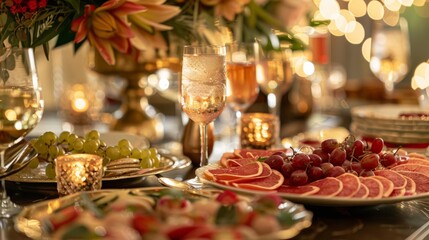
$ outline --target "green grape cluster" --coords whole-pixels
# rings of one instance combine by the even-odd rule
[[[30,143],[39,155],[32,159],[29,165],[32,168],[37,168],[40,162],[47,162],[46,171],[47,177],[52,179],[55,178],[55,174],[54,161],[56,157],[66,154],[83,153],[94,154],[103,157],[103,165],[107,165],[110,161],[122,158],[132,158],[139,159],[141,168],[151,168],[160,166],[160,155],[156,148],[138,149],[140,148],[135,147],[126,139],[122,139],[118,141],[117,145],[113,146],[108,146],[104,141],[100,139],[100,133],[96,130],[90,130],[85,136],[81,137],[73,133],[66,131],[61,132],[58,136],[54,133],[49,131],[44,133],[40,136],[31,140]]]

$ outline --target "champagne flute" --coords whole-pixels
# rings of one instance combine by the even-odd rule
[[[183,50],[182,71],[182,76],[180,82],[180,104],[183,111],[187,114],[190,119],[199,124],[201,148],[200,166],[204,166],[208,164],[207,131],[208,124],[214,121],[220,115],[224,108],[226,103],[226,66],[225,59],[226,51],[225,46],[185,46]],[[196,186],[202,184],[197,177],[188,182]]]
[[[38,78],[36,68],[33,49],[11,48],[2,48],[0,51],[0,69],[2,82],[0,84],[0,155],[1,167],[4,167],[6,149],[14,145],[22,140],[39,122],[42,116],[44,104],[41,95],[41,89]],[[0,213],[0,217],[10,217],[20,211],[20,207],[11,202],[7,194],[5,186],[5,180],[1,178],[2,190]]]
[[[258,44],[254,42],[252,43],[234,43],[226,45],[227,57],[227,102],[231,108],[235,111],[236,119],[236,123],[233,128],[238,130],[242,115],[247,109],[256,99],[259,93],[259,87],[256,78],[256,67],[259,51]]]
[[[382,21],[375,22],[371,43],[371,47],[370,68],[376,77],[384,83],[386,93],[390,96],[393,92],[395,83],[401,82],[409,70],[409,42],[407,21],[403,18],[399,18],[398,22],[394,25],[390,25]]]
[[[292,76],[293,75],[291,63],[291,49],[287,47],[282,47],[277,50],[269,50],[265,51],[262,58],[258,64],[257,71],[257,80],[262,91],[267,95],[267,99],[270,113],[280,118],[280,110],[281,98],[287,91],[291,87],[293,79]]]

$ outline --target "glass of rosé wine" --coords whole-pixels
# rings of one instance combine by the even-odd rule
[[[258,65],[257,70],[257,80],[259,84],[260,88],[267,96],[267,100],[270,113],[280,118],[280,107],[282,96],[288,91],[292,84],[293,80],[293,72],[291,64],[291,55],[292,53],[290,47],[280,47],[279,49],[269,50],[265,50]]]
[[[200,46],[184,46],[183,52],[182,69],[182,76],[180,80],[180,103],[182,110],[186,113],[189,118],[199,125],[201,146],[200,166],[204,166],[208,164],[208,141],[207,130],[208,124],[214,121],[222,112],[226,103],[226,50],[225,46],[211,46],[204,45]],[[188,182],[194,185],[200,185],[201,183],[197,177]]]
[[[256,66],[258,61],[258,57],[260,53],[258,42],[243,42],[241,43],[235,43],[227,44],[226,47],[227,87],[227,103],[235,113],[236,117],[236,122],[233,129],[240,129],[239,125],[241,120],[242,115],[247,109],[257,99],[259,92],[259,87],[256,76]],[[233,138],[232,134],[230,138]]]

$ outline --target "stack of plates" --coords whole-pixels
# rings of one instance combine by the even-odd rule
[[[396,147],[401,146],[407,148],[424,148],[429,146],[429,109],[420,108],[419,106],[411,105],[373,105],[354,107],[351,112],[352,118],[351,130],[353,134],[369,140],[378,137],[383,138],[387,146],[392,147]]]

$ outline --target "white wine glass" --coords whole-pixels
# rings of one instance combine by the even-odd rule
[[[247,43],[243,42],[241,43],[236,43],[226,44],[227,87],[227,104],[232,108],[235,113],[236,121],[233,129],[238,130],[240,123],[242,114],[246,111],[249,106],[254,103],[258,96],[259,92],[259,86],[256,77],[256,67],[258,60],[258,55],[260,54],[259,45],[255,42]],[[231,139],[234,137],[231,134]]]
[[[393,94],[395,84],[403,80],[409,69],[409,58],[410,52],[408,26],[405,18],[399,18],[398,22],[390,25],[383,21],[377,21],[375,23],[372,35],[371,46],[370,69],[376,77],[384,83],[386,94],[389,95]]]
[[[44,105],[41,95],[41,89],[38,78],[33,50],[20,48],[0,48],[0,79],[2,80],[0,83],[0,155],[1,167],[4,168],[5,158],[5,151],[22,140],[39,122],[42,116]],[[12,216],[20,211],[20,207],[14,204],[7,195],[4,178],[1,179],[2,189],[0,216],[5,218]]]
[[[200,167],[208,165],[208,144],[207,130],[208,124],[212,122],[220,115],[224,108],[226,103],[226,62],[225,60],[226,50],[225,46],[184,46],[183,52],[182,69],[182,76],[180,82],[180,103],[182,110],[186,113],[189,118],[199,125],[201,146],[200,153]],[[190,180],[189,183],[195,186],[202,185],[197,176],[196,178]]]
[[[289,90],[292,84],[293,80],[293,72],[291,62],[291,55],[292,53],[290,47],[281,47],[280,49],[272,50],[266,50],[260,60],[258,64],[257,71],[257,80],[261,89],[267,96],[267,100],[270,113],[280,118],[280,108],[282,96]]]

